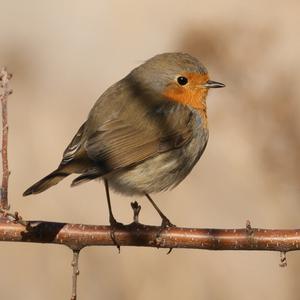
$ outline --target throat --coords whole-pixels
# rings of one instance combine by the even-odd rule
[[[202,123],[205,128],[207,128],[207,110],[206,99],[207,91],[200,90],[196,91],[189,91],[185,90],[184,92],[179,90],[169,89],[164,94],[164,95],[169,101],[173,101],[181,104],[189,106],[199,113],[203,123]]]

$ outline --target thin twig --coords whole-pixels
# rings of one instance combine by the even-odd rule
[[[0,207],[0,213],[2,216],[2,217],[6,218],[11,221],[15,223],[18,223],[26,227],[30,224],[28,222],[23,220],[23,219],[17,211],[13,213],[10,212]]]
[[[287,267],[287,261],[286,252],[280,252],[280,262],[279,266],[282,267]]]
[[[0,95],[0,99],[2,108],[2,147],[1,151],[2,155],[2,167],[3,171],[2,180],[1,192],[0,207],[6,210],[9,209],[8,200],[8,183],[10,172],[9,173],[7,152],[8,142],[8,129],[7,106],[7,102],[8,96],[13,92],[9,87],[9,80],[11,79],[12,75],[8,73],[5,67],[0,68],[0,87],[3,89]]]
[[[139,215],[141,208],[141,207],[136,200],[135,202],[131,202],[131,207],[133,210],[133,222],[135,223],[139,223]]]
[[[72,266],[73,270],[72,281],[72,293],[71,300],[76,300],[77,298],[77,278],[79,274],[79,265],[78,267],[79,260],[79,256],[80,250],[73,250],[73,255]]]

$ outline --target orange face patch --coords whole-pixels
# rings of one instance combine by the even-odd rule
[[[188,80],[187,84],[181,85],[175,81],[176,79],[167,87],[163,93],[164,96],[170,100],[183,104],[188,105],[192,107],[198,111],[205,121],[204,123],[207,124],[206,103],[205,99],[209,90],[201,85],[205,83],[209,80],[208,74],[190,73],[185,72],[179,75],[186,77]]]

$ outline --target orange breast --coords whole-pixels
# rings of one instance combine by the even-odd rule
[[[204,127],[207,127],[207,114],[206,97],[208,92],[208,88],[201,87],[201,83],[205,82],[209,79],[207,75],[193,73],[189,73],[184,75],[189,79],[187,86],[180,86],[175,82],[169,85],[164,91],[163,95],[170,100],[186,105],[190,106],[197,110],[201,116],[203,123]]]

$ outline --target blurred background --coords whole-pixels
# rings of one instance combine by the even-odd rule
[[[255,0],[248,2],[236,0],[220,1],[147,1],[143,0],[117,1],[74,1],[0,0],[0,65],[6,65],[13,76],[12,86],[15,92],[9,99],[9,159],[11,172],[9,194],[11,208],[18,211],[27,219],[96,224],[108,224],[108,216],[103,183],[93,182],[70,189],[71,178],[42,194],[26,198],[21,195],[27,187],[54,169],[60,161],[63,150],[86,117],[94,102],[105,89],[124,76],[134,67],[156,54],[168,51],[185,51],[199,58],[208,68],[212,79],[226,83],[226,89],[211,91],[208,100],[210,139],[206,152],[189,177],[173,191],[154,195],[159,206],[176,225],[188,227],[243,228],[247,219],[251,220],[253,227],[276,228],[300,228],[300,123],[299,119],[300,23],[299,19],[300,3],[294,0],[280,1]],[[80,262],[79,299],[219,299],[299,299],[300,253],[288,253],[288,268],[279,268],[279,253],[258,252],[175,250],[167,256],[166,251],[148,248],[122,248],[120,256],[115,247],[93,247],[82,250]],[[49,245],[1,243],[1,299],[69,299],[71,283],[71,253],[66,247]],[[138,200],[142,206],[141,221],[148,224],[160,224],[160,218],[145,199],[128,198],[112,194],[113,207],[118,221],[129,223],[133,219],[129,201]]]

